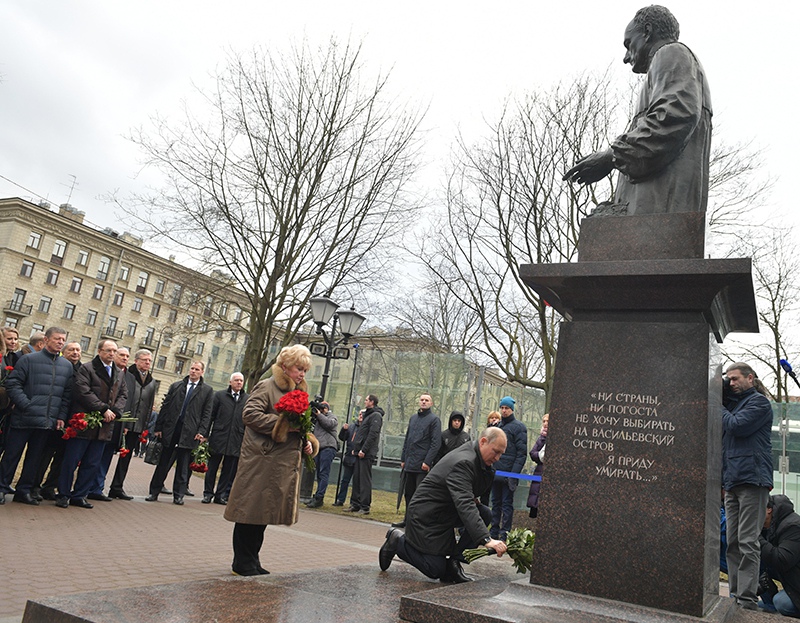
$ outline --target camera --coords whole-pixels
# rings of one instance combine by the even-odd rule
[[[318,394],[314,396],[314,400],[310,401],[310,406],[312,410],[312,415],[322,411],[325,404],[321,395]]]

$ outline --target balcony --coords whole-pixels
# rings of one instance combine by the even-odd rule
[[[185,349],[181,348],[173,354],[177,358],[186,359],[190,359],[195,356],[195,351],[187,348]]]
[[[145,336],[144,338],[139,340],[139,348],[143,348],[151,349],[157,346],[157,342],[154,337],[150,336],[151,337]]]
[[[28,317],[32,312],[32,305],[26,305],[20,301],[10,300],[3,308],[3,312],[7,314],[22,317]]]
[[[120,340],[124,334],[123,330],[117,330],[113,327],[107,327],[102,331],[101,335],[102,339]]]

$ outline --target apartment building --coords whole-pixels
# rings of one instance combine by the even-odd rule
[[[38,205],[19,198],[0,199],[0,298],[3,325],[17,327],[23,344],[32,333],[54,325],[66,328],[70,341],[80,341],[86,362],[95,355],[99,339],[110,338],[134,352],[141,347],[154,352],[153,375],[164,391],[172,382],[186,375],[192,359],[200,359],[206,363],[206,381],[216,389],[226,388],[229,375],[240,368],[248,338],[246,311],[249,307],[246,296],[221,275],[208,276],[176,262],[174,256],[166,259],[143,249],[141,239],[128,233],[95,228],[84,222],[84,214],[66,203],[55,210],[45,203]]]

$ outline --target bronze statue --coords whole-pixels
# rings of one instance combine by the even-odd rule
[[[705,211],[707,203],[712,110],[709,89],[702,66],[690,49],[678,41],[679,27],[677,20],[666,7],[652,5],[639,10],[625,30],[624,41],[626,52],[623,61],[631,64],[634,73],[646,73],[646,80],[640,92],[636,112],[626,132],[611,142],[610,149],[592,154],[580,160],[565,174],[564,179],[585,184],[596,182],[617,169],[620,173],[613,203],[602,204],[594,214],[643,214]]]

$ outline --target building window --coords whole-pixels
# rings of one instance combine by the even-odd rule
[[[78,257],[76,262],[76,266],[82,266],[84,267],[88,265],[89,257],[89,252],[85,250],[79,250]]]
[[[177,318],[177,310],[173,309],[170,309],[168,317],[168,321],[171,323],[175,322]]]
[[[159,295],[163,295],[165,287],[165,281],[162,279],[158,279],[156,283],[155,290],[155,294]]]
[[[185,322],[185,326],[190,329],[193,325],[194,321],[194,316],[188,313]]]
[[[22,265],[20,272],[20,276],[31,278],[32,274],[35,263],[27,260],[23,260]]]
[[[207,332],[208,330],[209,323],[208,320],[203,320],[200,327],[200,331],[203,332]]]
[[[238,323],[241,319],[242,315],[242,310],[238,307],[234,309],[233,321]]]
[[[6,317],[5,320],[4,325],[5,327],[16,328],[18,323],[18,319],[15,317]]]
[[[114,333],[112,332],[116,331],[116,327],[118,322],[118,318],[113,316],[109,316],[108,326],[107,328],[109,333]]]
[[[203,310],[203,315],[206,316],[210,316],[211,314],[213,301],[213,297],[209,296],[205,299]]]
[[[151,314],[152,317],[158,317],[160,312],[160,304],[156,303],[153,303]]]
[[[227,318],[228,310],[228,302],[224,302],[220,304],[219,312],[221,317],[223,318]]]
[[[81,348],[82,352],[88,352],[91,341],[91,338],[87,336],[82,336],[79,341]]]
[[[173,286],[173,291],[171,305],[180,305],[180,301],[182,293],[182,286],[178,285]]]
[[[97,316],[97,311],[93,310],[88,310],[86,324],[89,325],[94,326],[96,322]]]
[[[182,374],[184,369],[184,360],[178,359],[177,359],[175,363],[175,374]]]
[[[68,244],[64,241],[60,240],[56,240],[53,249],[51,257],[51,263],[58,265],[62,265],[63,260],[66,250]]]
[[[129,278],[130,268],[127,266],[121,265],[120,268],[120,280],[126,282],[127,282]]]
[[[75,293],[79,293],[81,289],[82,285],[82,278],[77,277],[73,277],[70,287],[70,291]]]
[[[131,337],[134,337],[136,333],[137,327],[137,323],[130,321],[129,320],[127,331],[127,335]]]
[[[74,316],[75,308],[75,304],[66,304],[64,309],[63,316],[64,319],[72,320]]]
[[[232,331],[230,335],[230,342],[234,343],[237,341],[238,337],[238,331]]]
[[[156,368],[160,370],[164,370],[166,368],[166,364],[167,360],[166,356],[159,356],[157,360],[156,367]]]
[[[232,363],[233,359],[233,355],[234,355],[233,351],[230,351],[230,350],[226,352],[226,363],[228,364]]]
[[[115,291],[113,301],[113,305],[118,306],[122,306],[124,297],[124,293],[120,291]]]
[[[16,311],[20,311],[21,306],[23,305],[24,301],[27,291],[17,288],[15,288],[14,294],[11,302],[12,310]]]
[[[197,342],[195,353],[198,355],[202,355],[204,350],[204,342]]]
[[[137,280],[136,293],[145,293],[149,277],[149,273],[145,272],[146,271],[141,271]]]
[[[42,237],[38,232],[31,231],[28,238],[27,247],[38,250],[39,249]]]
[[[34,323],[31,328],[30,336],[33,336],[34,333],[40,332],[44,332],[44,325],[36,323]]]
[[[218,338],[222,338],[223,336],[223,329],[220,325],[215,331],[215,337]]]
[[[59,273],[59,271],[55,269],[49,269],[48,274],[45,281],[46,284],[55,286],[57,284]]]
[[[101,300],[103,296],[104,290],[104,286],[100,284],[96,284],[94,288],[94,290],[92,296],[93,299]]]
[[[180,343],[179,346],[179,353],[184,355],[187,353],[188,349],[188,342],[189,342],[188,338],[182,338]]]
[[[220,350],[219,346],[215,345],[212,345],[212,355],[211,359],[216,360],[219,354]]]
[[[38,311],[45,313],[49,313],[51,302],[52,304],[52,297],[42,296],[39,303]]]
[[[143,303],[143,299],[136,297],[133,304],[132,311],[137,312],[141,312],[142,305]]]
[[[96,278],[100,280],[106,280],[108,276],[111,261],[108,257],[102,256],[98,268],[97,276]]]
[[[145,336],[144,341],[145,344],[149,346],[152,345],[154,337],[154,328],[152,327],[147,327]]]

